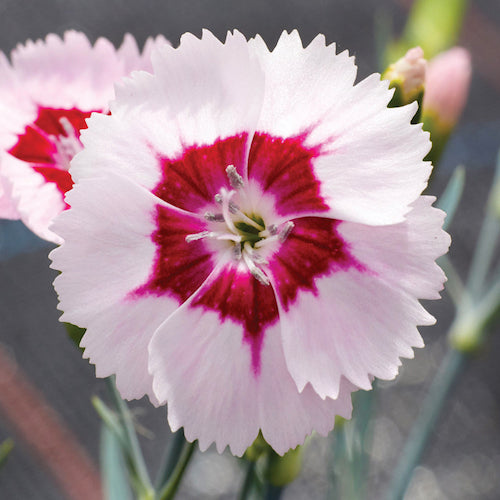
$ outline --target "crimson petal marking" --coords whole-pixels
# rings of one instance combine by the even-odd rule
[[[67,136],[66,132],[61,124],[60,119],[65,118],[70,122],[79,137],[79,131],[87,128],[86,119],[90,117],[92,111],[82,111],[76,108],[68,109],[39,108],[39,113],[37,118],[34,123],[38,128],[51,135],[62,135]]]
[[[203,283],[213,270],[212,254],[207,249],[203,241],[186,242],[186,236],[192,234],[200,232],[206,229],[206,222],[191,216],[158,204],[156,216],[157,230],[151,235],[152,241],[157,245],[156,257],[151,275],[148,281],[132,294],[137,295],[154,295],[161,296],[165,294],[171,294],[181,303],[188,299]]]
[[[55,184],[58,190],[63,194],[72,188],[73,182],[68,171],[57,163],[57,147],[50,136],[68,136],[60,121],[61,118],[66,118],[74,128],[76,137],[79,137],[81,130],[87,128],[85,120],[91,115],[92,111],[82,111],[76,108],[68,109],[59,109],[39,107],[37,117],[32,125],[27,125],[24,133],[18,137],[18,141],[8,152],[20,160],[30,163],[33,170],[42,175],[46,182]]]
[[[158,197],[174,206],[188,211],[197,212],[213,201],[215,195],[223,187],[230,188],[226,172],[226,167],[232,164],[240,173],[245,171],[244,164],[246,158],[248,134],[244,133],[236,136],[220,139],[210,145],[200,146],[196,145],[186,148],[180,158],[172,159],[159,157],[163,176],[153,192]]]
[[[269,264],[269,268],[272,274],[276,292],[279,297],[285,311],[288,311],[291,305],[296,299],[299,289],[309,291],[316,295],[318,292],[315,283],[315,278],[353,267],[361,271],[366,271],[365,267],[352,256],[349,251],[349,246],[342,238],[336,230],[341,221],[318,217],[305,217],[294,220],[294,228],[277,253],[273,257]]]
[[[320,183],[315,176],[312,167],[312,160],[321,154],[319,148],[307,148],[303,145],[305,137],[284,138],[276,137],[263,133],[256,133],[253,138],[249,156],[248,177],[259,182],[264,192],[271,192],[275,198],[275,208],[278,213],[283,216],[305,212],[326,212],[329,208],[320,194]]]
[[[219,275],[205,284],[192,302],[190,307],[202,306],[218,312],[221,322],[228,318],[242,325],[244,329],[244,335],[243,340],[250,345],[252,360],[252,368],[255,376],[259,375],[261,366],[261,349],[265,330],[278,320],[278,310],[275,296],[271,287],[263,285],[250,274],[247,269],[241,269],[234,265],[224,267]]]
[[[55,167],[50,167],[39,165],[32,165],[33,170],[41,174],[46,182],[50,182],[54,183],[59,191],[63,194],[70,190],[73,186],[73,182],[70,174],[66,171],[61,170]],[[66,207],[69,206],[65,203]]]
[[[57,148],[47,136],[40,130],[32,126],[28,125],[25,130],[24,134],[19,137],[18,141],[8,152],[15,157],[25,162],[32,163],[54,164],[54,156],[57,152]]]

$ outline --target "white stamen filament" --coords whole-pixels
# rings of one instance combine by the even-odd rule
[[[227,226],[233,234],[238,234],[238,231],[234,224],[234,223],[230,214],[230,202],[232,197],[235,193],[235,191],[228,191],[222,187],[220,196],[221,200],[222,209],[222,213],[225,222]]]
[[[220,240],[227,240],[232,241],[236,243],[241,243],[242,239],[241,235],[230,234],[232,233],[220,232],[203,231],[198,233],[190,234],[185,237],[185,241],[189,243],[189,242],[196,241],[201,239],[208,238]]]
[[[252,275],[260,282],[265,285],[269,285],[270,281],[264,272],[258,267],[257,267],[248,250],[248,248],[251,248],[249,242],[245,242],[242,254],[243,259],[249,270]]]
[[[202,231],[202,232],[191,234],[190,234],[185,237],[185,241],[189,243],[195,241],[205,238],[210,236],[211,233],[208,231]]]
[[[66,134],[67,138],[74,137],[76,137],[75,130],[73,126],[69,120],[65,117],[60,117],[59,122]]]

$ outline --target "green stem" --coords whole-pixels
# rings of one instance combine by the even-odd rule
[[[167,483],[159,493],[158,496],[159,500],[171,500],[174,496],[179,486],[185,471],[195,450],[196,443],[196,442],[186,444],[174,470],[173,471]]]
[[[269,483],[268,483],[266,487],[266,489],[264,499],[267,500],[279,500],[284,490],[285,489],[281,486],[275,486]]]
[[[248,461],[246,474],[240,495],[238,500],[247,500],[250,496],[251,492],[253,488],[256,477],[256,461]]]
[[[374,382],[373,389],[369,391],[360,390],[353,395],[353,418],[349,421],[342,421],[335,425],[333,436],[333,444],[332,448],[333,454],[332,462],[333,466],[330,485],[331,497],[336,499],[347,498],[354,500],[365,498],[366,480],[368,473],[368,456],[366,451],[371,438],[371,418],[376,396],[376,383]]]
[[[103,481],[103,497],[107,500],[132,500],[132,496],[127,479],[127,471],[123,456],[123,444],[116,432],[109,427],[104,421],[101,426],[100,456],[101,470],[101,474]]]
[[[183,429],[179,429],[176,433],[173,434],[165,455],[162,466],[160,468],[156,484],[157,490],[161,490],[170,478],[178,462],[186,442]]]
[[[478,297],[482,294],[485,281],[488,274],[496,246],[497,241],[500,234],[500,226],[499,221],[496,215],[491,213],[487,213],[481,228],[476,249],[470,271],[468,285],[468,289],[472,297]]]
[[[394,474],[387,498],[391,500],[402,500],[412,476],[414,468],[417,466],[446,400],[465,364],[467,357],[464,353],[451,348],[445,357],[435,377],[416,421],[411,431]]]
[[[438,262],[447,276],[446,289],[452,300],[454,304],[457,308],[461,305],[464,295],[465,290],[464,285],[460,277],[453,264],[449,259],[448,255],[444,255],[440,257]]]
[[[472,298],[479,298],[483,291],[484,286],[495,251],[496,246],[500,233],[500,220],[494,208],[494,197],[498,195],[498,191],[497,186],[500,185],[500,154],[499,154],[493,180],[488,199],[486,215],[481,228],[469,275],[468,284],[468,289]]]
[[[146,466],[140,447],[130,411],[118,392],[115,383],[114,378],[110,377],[106,379],[112,398],[121,420],[125,433],[125,437],[127,448],[128,460],[137,481],[132,481],[138,490],[137,493],[140,499],[145,500],[154,498],[154,491]]]

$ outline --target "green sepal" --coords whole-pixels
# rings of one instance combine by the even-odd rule
[[[302,464],[302,447],[298,445],[295,449],[291,449],[282,456],[276,453],[265,440],[260,430],[259,433],[253,444],[247,449],[243,457],[247,461],[256,464],[258,475],[262,481],[277,487],[282,487],[288,484],[294,480],[300,472]]]
[[[271,451],[271,448],[262,435],[262,434],[259,430],[259,434],[250,447],[247,448],[243,457],[245,459],[252,462],[256,462],[262,455]]]
[[[445,123],[438,117],[436,113],[427,110],[422,114],[423,129],[429,132],[432,144],[432,148],[431,149],[425,158],[426,161],[431,161],[435,167],[441,157],[450,136],[453,126]]]
[[[68,335],[75,345],[76,345],[83,353],[84,349],[80,347],[80,343],[84,334],[85,334],[86,330],[79,327],[70,323],[64,323],[64,325],[68,334]]]
[[[282,487],[294,481],[300,473],[302,466],[302,446],[297,446],[296,448],[290,450],[282,456],[279,455],[272,450],[268,453],[267,458],[264,475],[265,479],[272,485],[278,487]]]
[[[404,92],[402,80],[392,80],[388,88],[394,88],[394,93],[392,98],[387,107],[400,107],[416,101],[418,105],[418,108],[410,123],[414,124],[421,122],[422,112],[422,105],[424,93],[424,87],[423,85],[414,91],[408,94]]]

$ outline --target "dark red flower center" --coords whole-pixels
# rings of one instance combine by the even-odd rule
[[[174,296],[181,304],[193,295],[190,307],[202,307],[217,312],[221,322],[231,320],[242,325],[245,340],[251,347],[254,373],[260,372],[260,352],[266,329],[279,319],[277,296],[285,312],[292,306],[300,292],[317,294],[315,279],[350,267],[363,268],[350,253],[348,246],[337,231],[340,222],[321,215],[329,209],[321,195],[321,184],[314,174],[312,161],[321,154],[319,150],[305,147],[303,138],[280,138],[258,133],[253,137],[247,161],[246,155],[248,138],[244,134],[219,140],[208,146],[188,147],[179,158],[159,158],[163,175],[153,192],[160,198],[183,211],[157,205],[157,229],[151,236],[158,249],[151,277],[136,293]],[[234,259],[210,276],[219,261],[229,255]],[[247,201],[251,211],[230,204],[237,198]],[[245,192],[245,183],[256,185],[260,194]],[[275,217],[287,233],[269,230],[274,224]],[[228,175],[234,171],[241,175],[242,186]],[[274,200],[272,210],[262,201],[263,197]]]

